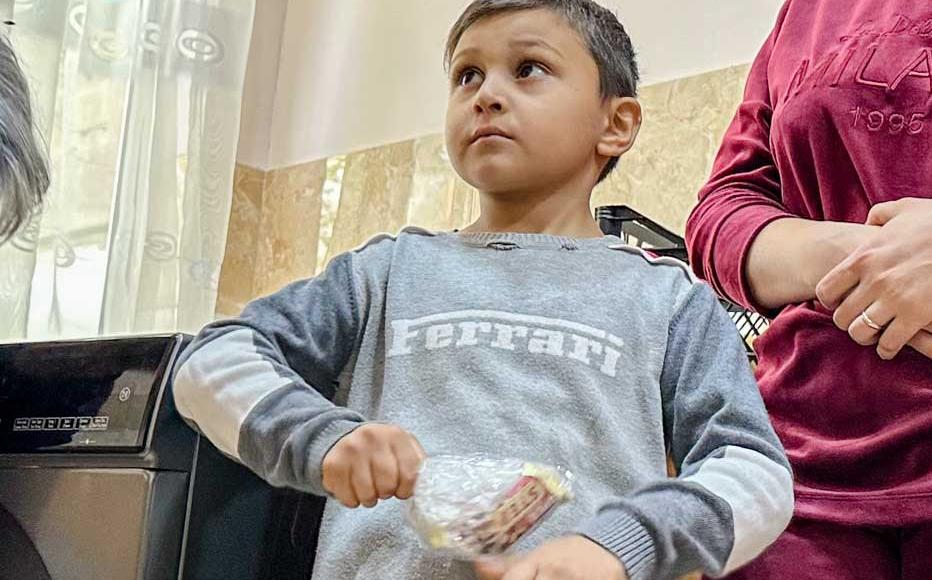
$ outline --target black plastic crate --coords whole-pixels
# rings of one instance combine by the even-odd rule
[[[596,209],[595,216],[603,233],[619,236],[628,244],[642,249],[654,255],[672,257],[688,263],[688,256],[684,239],[630,207],[623,205],[601,206]],[[748,357],[751,362],[756,364],[757,358],[753,348],[753,342],[769,327],[769,320],[764,316],[746,309],[726,299],[719,299],[723,306],[729,314],[745,344]]]

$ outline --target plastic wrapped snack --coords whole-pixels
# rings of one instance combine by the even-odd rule
[[[474,559],[479,556],[500,554],[514,544],[545,518],[554,507],[571,499],[571,473],[561,469],[514,459],[498,459],[480,455],[466,456],[434,456],[427,459],[422,466],[413,497],[408,503],[408,520],[428,547],[462,559]]]

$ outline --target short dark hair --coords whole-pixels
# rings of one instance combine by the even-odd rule
[[[41,145],[34,128],[34,120],[27,82],[14,52],[5,36],[0,31],[0,244],[14,235],[24,223],[28,221],[41,204],[50,182],[48,169]]]
[[[636,97],[640,78],[636,55],[630,38],[621,22],[611,11],[591,0],[475,0],[465,10],[453,26],[448,36],[444,57],[444,66],[449,68],[454,52],[464,33],[479,20],[501,13],[547,8],[559,14],[581,35],[598,67],[600,75],[600,90],[603,98],[618,97]],[[609,160],[598,180],[603,181],[614,169],[618,162],[618,157]]]

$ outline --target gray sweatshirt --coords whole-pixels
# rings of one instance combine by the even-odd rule
[[[633,580],[675,578],[694,569],[719,577],[757,556],[789,524],[793,502],[790,470],[780,444],[771,427],[733,323],[706,286],[694,280],[683,263],[650,257],[615,238],[573,239],[531,234],[437,234],[409,227],[396,237],[378,237],[362,248],[335,258],[320,277],[295,283],[248,306],[240,318],[208,325],[186,352],[175,376],[174,391],[179,411],[224,452],[242,462],[272,484],[322,494],[322,458],[338,440],[367,421],[395,423],[413,433],[429,454],[490,454],[568,467],[575,475],[575,501],[559,508],[519,546],[524,551],[566,534],[580,533],[618,555]],[[383,578],[473,578],[470,565],[427,553],[404,523],[402,502],[391,499],[370,510],[351,510],[328,501],[319,543],[314,579]],[[675,479],[666,476],[668,453],[681,474]]]

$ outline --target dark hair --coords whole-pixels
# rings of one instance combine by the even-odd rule
[[[476,0],[468,6],[452,28],[448,36],[444,58],[444,67],[449,68],[454,52],[466,30],[480,20],[501,13],[546,8],[560,14],[583,38],[598,67],[600,75],[600,90],[603,98],[616,97],[635,97],[640,79],[636,56],[631,40],[622,24],[612,12],[591,0]],[[609,160],[599,178],[600,183],[614,170],[618,162],[618,157]]]
[[[33,126],[33,117],[28,86],[18,61],[7,39],[0,32],[0,244],[14,235],[24,223],[28,221],[39,206],[49,186],[49,174],[45,158]]]

